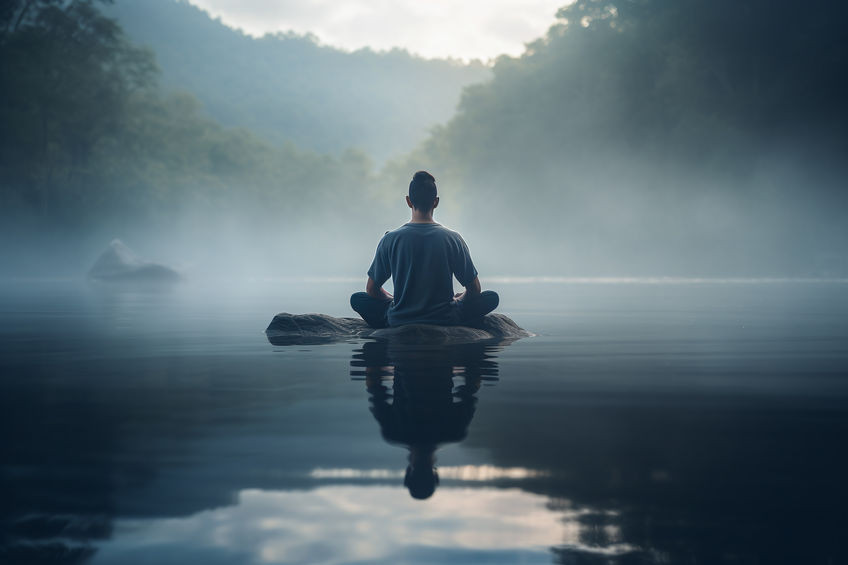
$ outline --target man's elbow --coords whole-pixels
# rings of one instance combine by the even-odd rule
[[[366,284],[366,293],[370,296],[374,298],[381,298],[380,288],[373,279],[369,277]]]

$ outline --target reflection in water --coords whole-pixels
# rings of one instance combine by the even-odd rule
[[[585,315],[531,319],[527,326],[550,328],[550,334],[510,346],[508,355],[491,346],[467,346],[437,351],[407,350],[395,343],[272,348],[259,337],[269,312],[255,296],[255,317],[240,304],[222,305],[181,292],[97,295],[63,286],[50,290],[0,294],[0,563],[170,564],[201,563],[597,563],[848,563],[844,540],[848,466],[848,302],[844,288],[722,288],[721,292],[669,286],[643,288],[630,295],[587,288],[584,295],[605,305]],[[439,445],[462,444],[440,455],[438,492],[424,503],[407,496],[402,450],[388,447],[375,431],[375,417],[386,440],[404,447],[435,489],[434,456]],[[687,310],[666,310],[669,293],[678,293]],[[374,417],[364,410],[362,383],[369,388]],[[620,307],[625,298],[640,309],[624,316]],[[478,389],[500,373],[501,382],[482,393]],[[346,379],[354,347],[353,373],[356,383]]]
[[[414,499],[427,499],[433,494],[439,482],[438,472],[435,467],[435,452],[440,445],[463,441],[475,412],[477,400],[475,396],[484,380],[497,381],[498,368],[494,353],[499,347],[491,344],[476,343],[447,346],[426,346],[397,343],[390,340],[379,340],[365,343],[362,349],[355,351],[351,363],[351,375],[355,378],[363,378],[370,396],[371,412],[380,425],[382,436],[389,443],[405,446],[409,451],[408,464],[403,482]]]
[[[271,490],[245,489],[235,494],[233,504],[182,516],[150,519],[130,516],[116,520],[116,538],[103,544],[90,565],[141,563],[175,565],[215,563],[228,564],[313,564],[334,565],[403,563],[408,565],[502,563],[551,564],[553,547],[564,547],[582,559],[566,563],[609,563],[633,549],[623,543],[600,548],[582,542],[586,510],[575,508],[551,509],[546,496],[512,488],[443,486],[439,496],[423,504],[406,496],[402,487],[377,484],[333,484],[305,490]]]

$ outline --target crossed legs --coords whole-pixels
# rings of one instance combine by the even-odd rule
[[[358,313],[368,325],[374,328],[384,328],[388,326],[387,312],[392,300],[385,300],[374,298],[363,292],[357,292],[352,295],[350,299],[351,308]],[[463,300],[457,304],[458,312],[458,325],[473,325],[477,323],[487,314],[494,310],[499,305],[499,297],[496,292],[488,290],[473,298]]]
[[[474,325],[480,322],[483,317],[495,309],[499,303],[499,297],[496,292],[487,290],[472,298],[466,298],[458,303],[459,313],[459,325]]]
[[[379,329],[388,327],[387,313],[388,309],[391,304],[391,300],[383,300],[372,297],[365,292],[357,292],[352,295],[350,299],[350,303],[353,310],[357,312],[369,326]]]

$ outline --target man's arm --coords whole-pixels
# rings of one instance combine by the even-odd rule
[[[393,296],[383,289],[381,285],[377,285],[375,281],[369,276],[367,280],[366,287],[366,293],[370,296],[376,299],[381,300],[392,300]],[[478,290],[479,288],[479,281],[478,283]]]
[[[455,300],[460,301],[475,297],[481,294],[481,287],[478,276],[473,278],[465,288],[465,292],[456,294],[455,296]]]

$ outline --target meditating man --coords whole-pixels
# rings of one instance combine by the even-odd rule
[[[433,213],[439,202],[434,176],[423,170],[414,174],[406,201],[411,210],[411,221],[385,235],[380,241],[368,273],[366,291],[351,295],[351,306],[373,328],[395,327],[410,324],[475,325],[498,305],[499,297],[494,291],[481,292],[481,286],[467,246],[459,234],[446,228],[433,220]],[[394,284],[394,297],[381,287],[391,276]],[[454,295],[453,284],[454,276],[466,290],[462,293]]]

